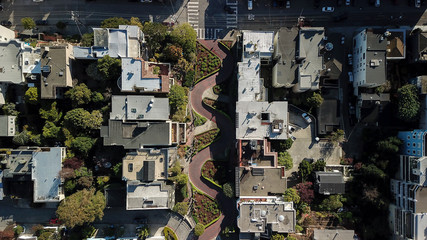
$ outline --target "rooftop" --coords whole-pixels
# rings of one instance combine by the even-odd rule
[[[352,240],[355,234],[353,230],[333,229],[314,229],[314,233],[313,238],[315,240]]]
[[[338,128],[340,125],[340,107],[339,100],[335,99],[324,99],[323,103],[320,106],[317,112],[318,134],[327,134],[335,130],[334,129],[334,128]]]
[[[273,44],[274,32],[272,31],[243,31],[243,41],[244,51],[249,52],[260,52],[260,57],[268,57],[272,55],[274,48],[273,49]]]
[[[168,175],[168,171],[169,165],[176,157],[176,149],[162,148],[164,149],[140,149],[135,152],[131,152],[126,155],[123,159],[123,177],[127,180],[137,180],[146,182],[150,181],[159,180],[166,180]]]
[[[41,72],[42,72],[40,88],[41,88],[41,99],[50,99],[63,98],[66,87],[72,87],[71,66],[71,62],[73,49],[73,45],[68,44],[64,46],[46,46],[42,49],[41,56]]]
[[[321,194],[329,195],[330,194],[344,194],[345,192],[345,183],[343,179],[343,176],[341,172],[315,172],[316,176],[315,175],[316,183],[316,190]]]
[[[11,137],[15,135],[15,122],[16,116],[0,115],[0,136],[7,136]]]
[[[121,120],[165,120],[165,121],[169,119],[169,102],[168,98],[161,98],[152,96],[140,95],[113,95],[111,100],[112,104],[112,110],[110,114],[110,119]]]
[[[266,229],[269,226],[273,232],[284,233],[290,233],[295,232],[295,226],[296,222],[295,217],[296,216],[295,211],[293,208],[293,203],[291,202],[273,201],[275,202],[240,202],[238,222],[238,227],[240,228],[240,232],[256,233],[257,232],[263,233]]]
[[[263,99],[264,94],[262,81],[260,79],[260,58],[247,58],[242,61],[238,63],[238,101],[259,101]]]
[[[238,146],[239,160],[240,166],[245,166],[266,167],[276,167],[277,163],[277,153],[273,152],[270,152],[271,144],[265,139],[263,140],[238,140]]]
[[[0,25],[0,42],[8,42],[10,40],[15,38],[15,33],[12,29],[11,31],[10,29]]]
[[[34,152],[33,157],[32,178],[34,181],[34,202],[46,202],[50,201],[54,202],[58,202],[63,199],[59,196],[61,195],[60,188],[61,180],[59,176],[59,173],[62,168],[62,159],[65,158],[65,148],[58,147],[54,147],[49,149],[49,151],[40,151]]]
[[[0,54],[1,58],[0,65],[0,82],[7,82],[15,84],[19,84],[23,83],[25,79],[23,78],[21,65],[22,63],[22,55],[21,49],[23,48],[23,44],[17,40],[11,40],[7,42],[0,42]]]
[[[239,187],[235,189],[239,189],[239,196],[270,196],[276,194],[283,194],[287,188],[287,180],[281,168],[252,168],[251,170],[247,170],[243,167],[240,167],[238,177],[239,181],[238,183]]]
[[[122,57],[127,57],[128,55],[127,42],[128,38],[127,31],[123,29],[118,29],[98,28],[94,28],[94,46],[103,47],[108,48],[108,55],[113,58]]]
[[[101,135],[104,139],[104,145],[108,146],[111,145],[117,145],[124,146],[125,149],[139,149],[143,147],[150,146],[170,146],[172,143],[171,122],[124,122],[121,120],[115,120],[109,119],[109,126],[101,126]]]
[[[260,102],[238,101],[236,104],[236,139],[256,139],[261,140],[266,137],[272,139],[287,139],[287,131],[286,131],[288,123],[288,107],[287,102],[283,101],[267,102]]]
[[[126,210],[137,210],[160,209],[171,209],[174,204],[173,187],[162,182],[142,183],[138,181],[127,181],[127,193]]]
[[[169,79],[170,65],[165,63],[159,63],[147,62],[142,59],[138,58],[122,58],[122,73],[120,81],[120,87],[122,91],[133,92],[133,91],[156,92],[169,92]]]
[[[387,56],[386,54],[387,59],[405,59],[406,57],[406,30],[402,29],[388,29],[386,33],[390,35],[388,36],[387,37]]]
[[[296,84],[297,80],[296,75],[296,71],[298,67],[298,64],[295,64],[296,49],[298,38],[299,31],[297,27],[292,28],[288,28],[282,27],[276,34],[274,42],[275,48],[274,57],[277,61],[273,68],[273,87],[285,87],[289,88]]]

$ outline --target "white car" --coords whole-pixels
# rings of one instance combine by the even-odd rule
[[[309,117],[307,113],[304,113],[301,115],[305,121],[309,124],[312,122],[311,118]]]
[[[353,80],[353,72],[348,72],[349,79],[349,83],[350,81],[352,84]]]
[[[289,9],[290,7],[290,1],[288,0],[286,3],[286,8]]]
[[[344,45],[345,41],[345,36],[342,36],[341,39],[341,44]]]
[[[416,8],[420,8],[421,4],[421,0],[415,0],[415,6]]]
[[[248,10],[252,10],[253,8],[253,4],[252,0],[248,0]]]
[[[328,13],[333,12],[334,12],[334,7],[323,7],[322,10],[322,12],[330,12]]]
[[[349,6],[351,4],[351,0],[346,0],[346,6]]]
[[[353,58],[352,54],[348,54],[348,65],[353,65]]]

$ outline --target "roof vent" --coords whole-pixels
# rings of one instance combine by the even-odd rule
[[[60,71],[59,74],[59,76],[63,76],[64,75],[63,71]]]

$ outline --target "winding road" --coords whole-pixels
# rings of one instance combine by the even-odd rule
[[[200,82],[194,87],[190,94],[191,103],[194,110],[208,119],[215,122],[220,129],[220,139],[198,153],[193,158],[189,165],[189,177],[194,186],[208,195],[214,198],[219,202],[221,210],[221,216],[219,220],[207,228],[204,233],[199,239],[204,240],[210,240],[215,238],[219,235],[221,230],[227,226],[233,226],[237,218],[236,201],[225,196],[221,189],[204,179],[201,175],[201,169],[205,160],[224,158],[227,150],[234,148],[235,131],[234,127],[228,118],[222,114],[206,106],[202,102],[202,98],[203,92],[212,87],[229,79],[233,71],[235,64],[235,60],[231,53],[216,41],[210,40],[200,40],[200,42],[222,59],[223,66],[219,72]],[[228,161],[233,161],[230,153]]]

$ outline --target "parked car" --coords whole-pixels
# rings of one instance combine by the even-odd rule
[[[253,4],[252,0],[248,0],[248,10],[252,10],[253,8]]]
[[[334,16],[334,22],[339,22],[347,19],[348,17],[347,13],[344,13]]]
[[[375,3],[375,7],[380,7],[380,0],[376,0]]]
[[[292,136],[294,135],[289,134],[289,138],[293,141],[297,140],[296,139],[296,137]]]
[[[354,79],[353,78],[353,72],[348,72],[349,80],[350,83],[352,83]]]
[[[348,65],[353,65],[353,58],[352,54],[348,54]]]
[[[344,45],[345,41],[345,36],[342,36],[341,39],[341,44]]]
[[[295,131],[295,128],[293,126],[289,125],[288,127],[289,133],[291,133]]]
[[[351,2],[351,0],[346,0],[346,6],[350,6]]]
[[[420,8],[421,6],[421,0],[415,0],[415,6],[416,8]]]
[[[301,115],[306,122],[306,123],[310,124],[312,121],[310,117],[310,115],[309,117],[307,113],[304,113]]]
[[[37,20],[35,21],[36,25],[47,25],[47,23],[48,25],[47,20]]]
[[[60,225],[63,223],[57,218],[53,218],[49,220],[49,224],[54,225]]]
[[[286,1],[286,8],[289,9],[290,7],[290,1],[288,1],[290,0]]]
[[[322,10],[322,12],[334,12],[334,7],[323,7]]]
[[[234,14],[235,12],[235,10],[230,7],[231,6],[226,5],[225,4],[224,9],[228,14]]]

